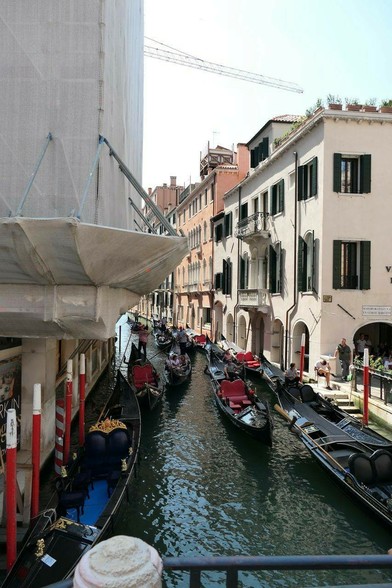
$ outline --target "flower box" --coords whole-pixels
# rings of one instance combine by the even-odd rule
[[[334,110],[342,110],[342,104],[336,103],[330,103],[329,105],[329,109]]]
[[[362,109],[362,105],[356,104],[347,104],[346,108],[347,108],[348,111],[360,111]]]
[[[372,105],[364,105],[363,108],[364,112],[377,112],[377,107]]]

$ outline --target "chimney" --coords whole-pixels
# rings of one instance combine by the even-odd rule
[[[176,185],[176,176],[170,176],[170,185],[171,187],[175,187]]]
[[[148,195],[151,196],[152,192],[152,188],[150,188],[152,187],[148,188]]]

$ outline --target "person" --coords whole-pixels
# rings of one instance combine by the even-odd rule
[[[224,354],[223,357],[223,361],[226,363],[233,360],[233,357],[231,351],[228,349],[227,349]]]
[[[171,368],[178,367],[181,365],[181,361],[177,354],[173,353],[170,359],[170,366]]]
[[[147,326],[140,325],[140,327],[138,331],[139,342],[138,346],[138,350],[140,354],[143,352],[145,359],[147,355],[146,348],[149,333],[148,328]]]
[[[366,334],[365,337],[365,348],[367,348],[370,356],[371,353],[372,345],[372,343],[368,334]]]
[[[326,382],[327,384],[326,389],[331,390],[332,390],[330,383],[331,372],[329,363],[324,359],[320,359],[315,365],[315,371],[316,369],[318,375],[326,378]]]
[[[137,308],[134,312],[134,319],[135,323],[138,323],[139,318],[139,314]]]
[[[167,320],[166,316],[161,317],[160,326],[162,332],[166,331]]]
[[[365,346],[366,346],[366,341],[364,333],[360,333],[359,339],[356,342],[356,346],[355,344],[356,350],[356,352],[360,359],[363,359]]]
[[[342,374],[342,381],[346,381],[349,374],[349,369],[351,362],[351,348],[348,346],[345,338],[341,338],[341,343],[337,345],[334,356],[336,358],[338,357],[341,366]]]
[[[231,359],[225,363],[224,370],[225,377],[230,380],[233,380],[237,378],[237,367],[233,360],[234,359]]]
[[[297,369],[296,368],[296,364],[294,363],[290,363],[290,367],[286,370],[285,375],[285,384],[288,385],[297,385],[300,380]]]
[[[182,355],[186,354],[188,338],[188,336],[186,332],[183,328],[184,327],[180,326],[176,338],[178,343],[180,347],[180,351],[181,355]]]

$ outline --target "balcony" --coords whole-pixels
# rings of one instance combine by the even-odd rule
[[[235,232],[236,237],[247,242],[259,238],[269,240],[270,238],[270,229],[271,223],[269,213],[265,212],[258,212],[238,222]]]
[[[266,314],[270,312],[270,294],[268,290],[264,289],[243,289],[238,291],[239,298],[238,299],[238,303],[241,308],[248,309],[252,309],[257,310]]]

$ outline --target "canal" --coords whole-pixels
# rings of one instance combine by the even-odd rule
[[[193,360],[192,380],[180,389],[169,390],[160,405],[152,412],[143,414],[141,461],[131,494],[130,504],[124,505],[120,524],[115,529],[115,534],[127,534],[139,537],[155,547],[162,556],[255,555],[283,555],[384,554],[392,545],[391,533],[347,497],[314,462],[297,437],[288,430],[287,423],[273,410],[275,426],[273,447],[269,448],[238,431],[223,420],[214,403],[208,376],[203,372],[207,362],[204,354],[197,352]],[[392,582],[391,576],[387,571],[331,572],[264,572],[240,574],[240,586],[245,588],[280,587]],[[186,588],[189,584],[189,575],[177,572],[164,575],[164,585],[168,588]],[[156,349],[151,336],[147,353],[158,369],[162,370],[166,356]],[[203,575],[203,587],[213,588],[224,585],[223,576],[217,572]],[[123,355],[130,328],[124,323],[121,328],[121,351],[117,340],[117,361]],[[94,398],[92,416],[98,411],[99,396],[105,394],[107,384],[104,379]],[[274,397],[263,382],[256,384],[257,392],[274,404]]]

